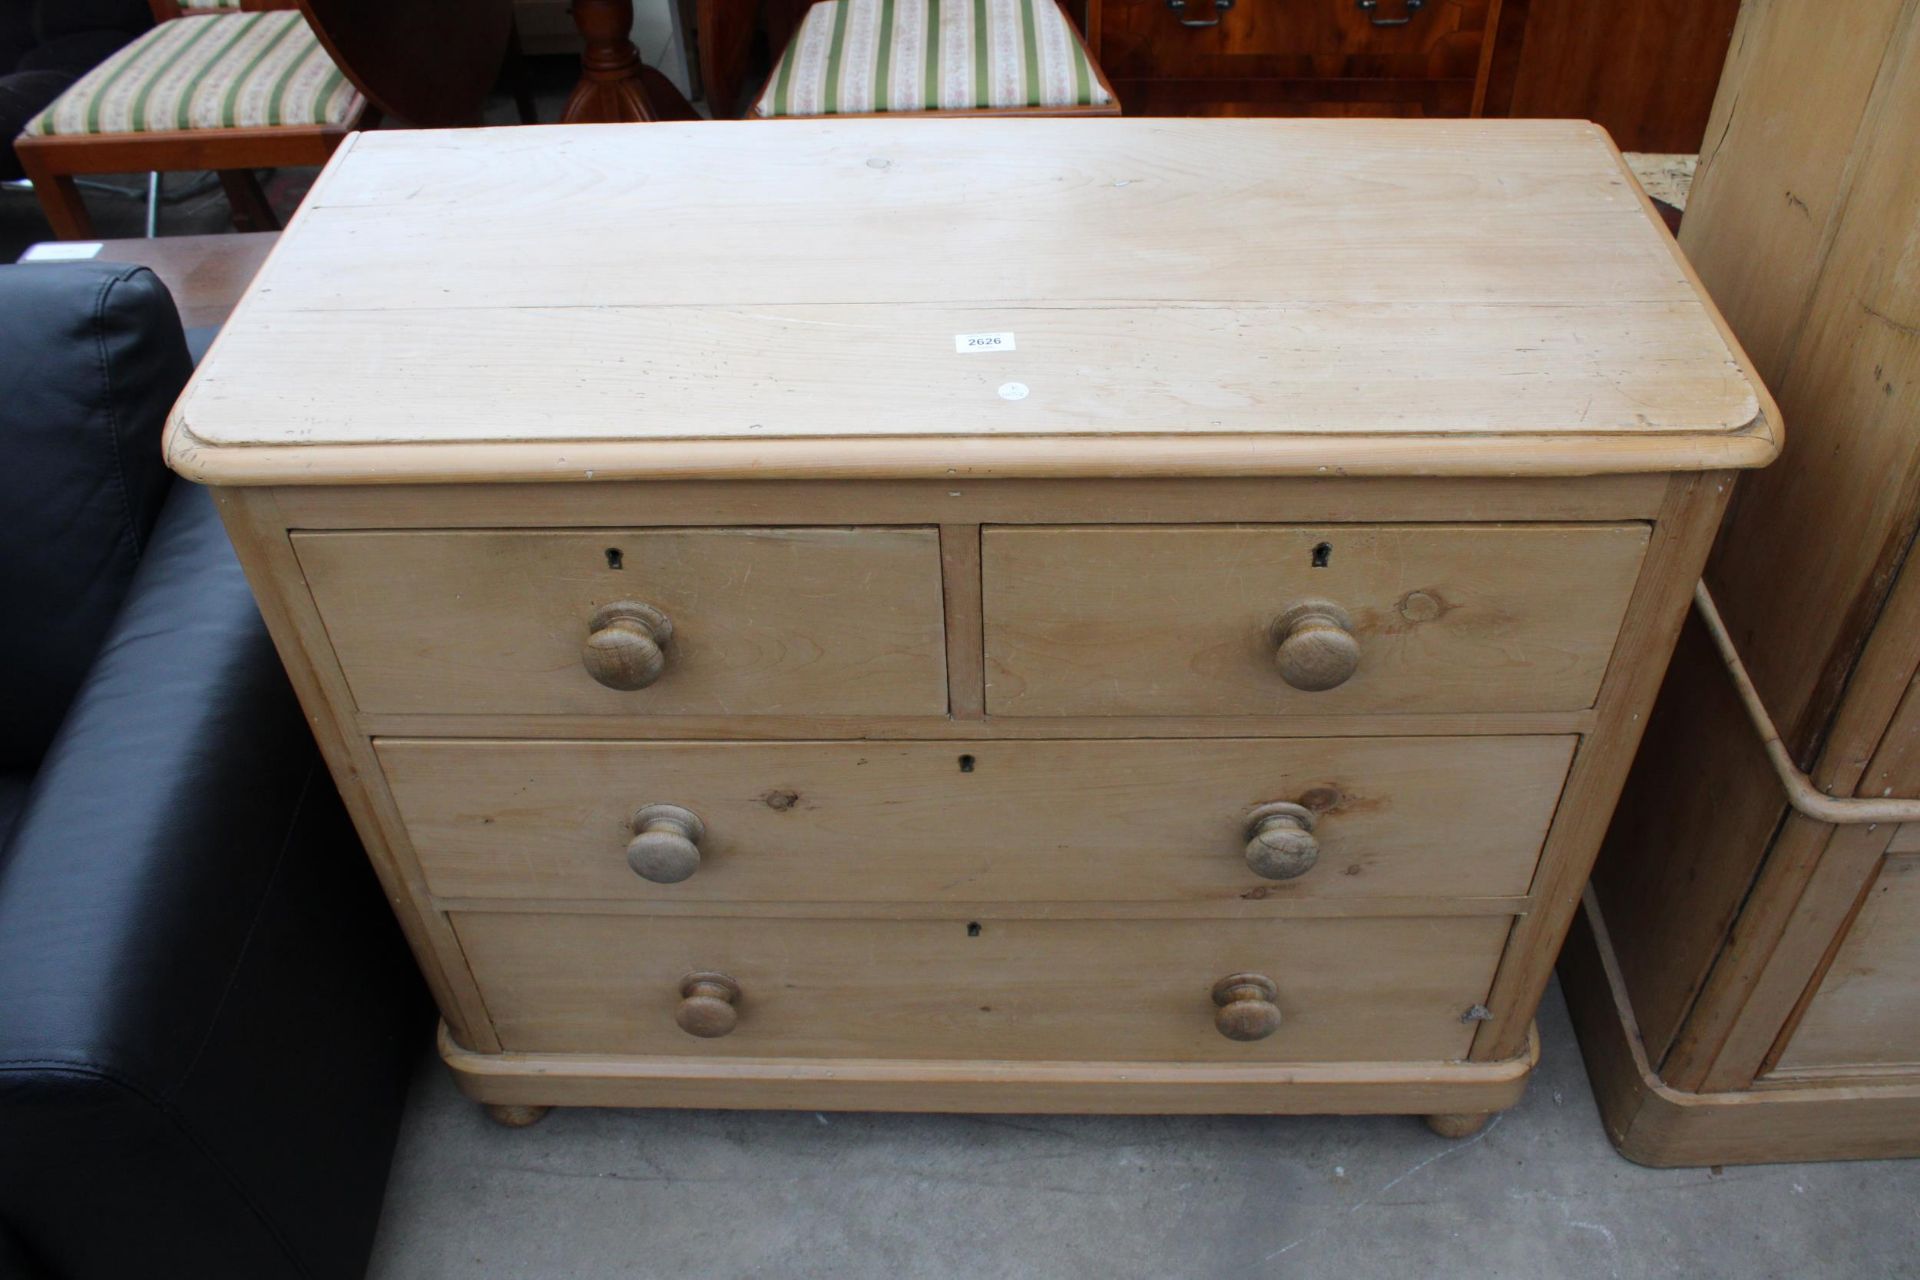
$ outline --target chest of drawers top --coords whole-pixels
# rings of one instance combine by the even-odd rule
[[[366,134],[331,162],[183,397],[169,430],[169,460],[187,476],[222,485],[730,478],[1300,475],[1580,475],[1761,466],[1778,451],[1777,416],[1600,129],[1567,121],[858,120]]]

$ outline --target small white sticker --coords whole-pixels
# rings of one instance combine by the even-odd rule
[[[1009,401],[1017,401],[1025,399],[1029,393],[1028,385],[1018,382],[1010,382],[1001,385],[998,389],[999,397]]]
[[[956,352],[965,353],[987,351],[1012,351],[1016,349],[1015,336],[1012,332],[961,334],[954,335]]]
[[[41,242],[30,247],[20,258],[20,262],[40,262],[86,260],[96,258],[105,246],[99,242]]]

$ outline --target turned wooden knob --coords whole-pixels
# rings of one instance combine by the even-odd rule
[[[673,625],[664,613],[649,604],[619,600],[601,607],[588,623],[590,633],[583,650],[583,664],[594,679],[606,687],[627,692],[651,685],[665,669],[666,660],[664,648],[672,638]]]
[[[1239,973],[1220,979],[1211,992],[1216,1007],[1215,1024],[1221,1035],[1236,1041],[1252,1041],[1266,1038],[1277,1030],[1282,1020],[1281,1012],[1273,1001],[1278,989],[1271,979],[1256,973]]]
[[[626,850],[628,864],[636,874],[649,881],[662,884],[679,883],[696,872],[702,862],[699,844],[706,832],[700,817],[689,810],[669,804],[648,804],[637,810],[631,820],[631,829],[635,833]]]
[[[1275,620],[1269,633],[1275,648],[1274,661],[1284,681],[1302,691],[1325,691],[1346,682],[1356,671],[1361,653],[1348,614],[1338,604],[1317,600],[1298,603]]]
[[[1318,842],[1312,833],[1315,823],[1314,814],[1303,806],[1289,802],[1272,802],[1257,807],[1250,816],[1244,855],[1249,868],[1262,877],[1274,880],[1288,880],[1304,874],[1316,864],[1319,852]]]
[[[676,1024],[689,1034],[704,1038],[716,1038],[730,1033],[738,1023],[737,1003],[742,989],[734,979],[724,973],[703,971],[687,974],[679,987],[682,1000],[676,1014]]]

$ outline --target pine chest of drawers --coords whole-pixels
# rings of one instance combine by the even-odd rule
[[[1767,398],[1599,130],[1566,122],[852,121],[367,134],[340,150],[179,404],[167,442],[174,467],[214,487],[270,627],[444,1016],[443,1051],[468,1093],[512,1119],[558,1104],[1046,1111],[1424,1112],[1455,1133],[1519,1097],[1535,1054],[1530,1024],[1736,471],[1778,451]]]

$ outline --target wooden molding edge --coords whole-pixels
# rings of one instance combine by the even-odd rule
[[[167,465],[189,480],[220,486],[745,479],[968,479],[1310,476],[1522,477],[1745,469],[1768,465],[1780,449],[1764,418],[1733,432],[1713,434],[1629,435],[1603,439],[1496,433],[1468,436],[1294,434],[1277,436],[1213,435],[900,436],[727,439],[492,441],[286,445],[227,445],[201,440],[186,421],[191,385],[170,416],[162,441]]]
[[[1560,977],[1607,1134],[1623,1156],[1644,1166],[1669,1167],[1920,1156],[1920,1076],[1878,1083],[1812,1084],[1739,1092],[1690,1093],[1670,1088],[1651,1068],[1596,898],[1589,887],[1560,960]]]
[[[1770,449],[1768,462],[1778,457],[1784,446],[1784,432],[1778,403],[1718,305],[1674,236],[1667,231],[1665,223],[1612,137],[1604,128],[1594,124],[1594,129],[1612,155],[1630,190],[1638,199],[1646,216],[1659,233],[1675,265],[1696,292],[1734,361],[1752,388],[1758,404],[1756,415],[1741,431],[1746,434],[1764,440]],[[1749,465],[1765,466],[1764,462]]]
[[[1480,1113],[1504,1110],[1518,1102],[1540,1057],[1536,1030],[1522,1056],[1501,1062],[1335,1063],[1245,1066],[1148,1062],[1063,1062],[618,1056],[473,1052],[458,1045],[442,1023],[438,1047],[464,1095],[480,1103],[513,1105],[1090,1114],[1380,1114]]]

